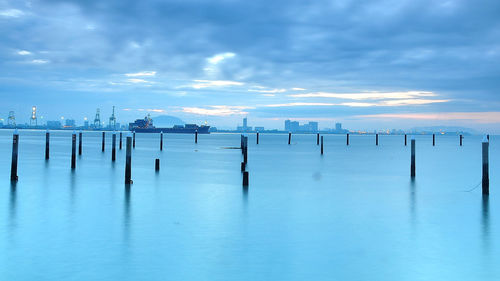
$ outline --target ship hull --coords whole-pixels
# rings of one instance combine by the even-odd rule
[[[202,127],[197,128],[199,129],[189,128],[136,128],[132,131],[134,131],[137,133],[159,133],[163,132],[164,133],[175,133],[190,134],[194,134],[197,130],[199,134],[209,134],[209,126],[204,126]]]

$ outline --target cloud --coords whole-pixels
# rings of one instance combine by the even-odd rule
[[[296,91],[304,91],[307,89],[301,88],[293,87],[295,88],[291,88],[291,90]]]
[[[0,10],[0,17],[15,18],[17,18],[23,16],[25,13],[23,11],[16,9],[8,9],[6,10]]]
[[[208,108],[196,107],[183,107],[182,112],[186,113],[199,115],[218,116],[244,115],[249,113],[243,110],[247,109],[251,109],[253,107],[243,106],[234,106],[218,105],[216,106],[209,106]]]
[[[26,50],[20,50],[16,53],[19,55],[23,56],[27,55],[31,55],[32,53]]]
[[[226,52],[226,53],[217,54],[211,57],[207,58],[207,62],[210,64],[215,65],[219,64],[219,63],[228,58],[233,58],[236,54],[230,52]]]
[[[194,80],[195,84],[190,85],[190,87],[197,89],[207,88],[212,87],[218,87],[237,86],[241,86],[245,84],[242,82],[231,81],[217,80]]]
[[[46,64],[50,62],[49,60],[43,59],[34,59],[30,61],[29,62],[29,63],[34,64]]]
[[[148,84],[153,83],[153,82],[142,79],[136,78],[129,78],[131,79],[127,79],[126,81],[131,83],[138,84],[143,83]]]
[[[449,100],[445,100],[413,99],[409,99],[405,100],[391,100],[387,101],[367,102],[347,102],[335,103],[313,102],[294,102],[277,104],[273,104],[263,105],[266,107],[284,107],[307,106],[334,106],[357,107],[395,107],[400,106],[423,105],[437,103],[449,102]]]
[[[143,72],[131,73],[126,73],[125,76],[130,77],[142,77],[146,76],[153,77],[155,76],[157,72],[155,71],[141,71]]]
[[[263,105],[266,107],[285,107],[304,106],[335,106],[340,105],[342,104],[334,103],[320,103],[302,102],[294,102],[290,103],[274,104]]]
[[[266,89],[268,90],[264,89],[248,89],[249,92],[253,92],[266,93],[279,93],[286,92],[286,89]]]
[[[287,95],[296,98],[334,98],[341,99],[364,100],[389,99],[410,99],[424,97],[432,97],[437,96],[434,92],[419,91],[409,91],[405,92],[374,92],[352,93],[340,93],[318,92],[314,93],[294,94]]]
[[[368,115],[358,115],[355,117],[364,118],[387,119],[398,119],[421,120],[456,120],[469,121],[477,123],[482,123],[486,124],[493,123],[500,123],[500,112],[437,112],[435,113],[391,113]]]
[[[162,113],[166,112],[165,110],[161,109],[137,109],[137,111],[144,111],[149,112]]]

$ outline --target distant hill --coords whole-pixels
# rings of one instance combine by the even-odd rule
[[[157,127],[171,127],[175,125],[184,125],[185,123],[184,121],[174,116],[164,115],[159,115],[161,116],[157,116],[151,117],[153,121],[154,126]]]

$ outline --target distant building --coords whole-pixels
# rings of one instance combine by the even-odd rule
[[[257,127],[256,125],[255,130],[256,131],[261,132],[265,130],[265,128],[263,127]]]
[[[289,131],[291,132],[298,131],[299,129],[299,122],[295,121],[285,120],[285,131]]]
[[[335,126],[335,130],[337,131],[341,131],[342,129],[342,124],[340,123],[336,123]]]
[[[297,121],[295,121],[285,120],[285,131],[294,132],[317,132],[318,130],[318,122],[310,122],[306,124],[302,125]]]
[[[76,123],[74,119],[66,119],[65,122],[65,126],[63,127],[71,128],[75,127]]]
[[[244,119],[243,117],[243,126],[237,126],[236,130],[239,131],[245,132],[252,131],[252,127],[250,126],[249,128],[246,116]]]
[[[84,121],[84,128],[87,129],[89,128],[89,121],[85,120],[87,121]]]
[[[317,132],[318,130],[318,122],[310,122],[308,123],[309,127],[309,132]]]
[[[60,129],[62,126],[61,122],[59,121],[47,121],[47,128],[52,129]]]

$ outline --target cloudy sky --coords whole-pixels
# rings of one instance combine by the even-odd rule
[[[0,0],[0,117],[4,118],[14,109],[18,122],[27,122],[34,104],[44,119],[73,118],[80,124],[85,116],[92,120],[96,109],[101,107],[102,117],[109,117],[113,105],[117,106],[117,117],[122,122],[143,117],[146,113],[174,115],[188,122],[205,122],[223,128],[235,127],[247,115],[250,125],[281,128],[285,119],[320,121],[320,127],[332,127],[337,120],[352,129],[381,129],[436,125],[454,125],[476,128],[490,132],[500,132],[500,1],[420,0],[299,1],[289,0],[266,1],[196,0],[162,1],[157,0],[131,1],[124,0],[44,1]]]

